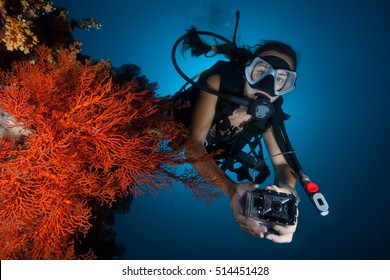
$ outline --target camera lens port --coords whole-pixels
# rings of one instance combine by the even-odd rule
[[[278,201],[273,201],[271,207],[273,212],[276,213],[281,213],[283,209],[283,207],[282,203]]]

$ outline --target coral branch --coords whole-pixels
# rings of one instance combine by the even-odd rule
[[[17,142],[12,142],[8,139],[0,139],[0,259],[53,259],[76,258],[72,242],[76,236],[84,236],[91,226],[91,205],[97,203],[110,205],[121,197],[157,191],[169,187],[176,181],[183,181],[197,197],[208,201],[218,195],[210,189],[198,187],[199,179],[192,174],[176,175],[166,169],[167,164],[175,165],[183,161],[183,155],[174,150],[175,143],[182,141],[181,126],[164,113],[162,101],[154,96],[152,89],[141,89],[135,81],[120,86],[112,81],[112,68],[105,62],[93,64],[87,61],[84,65],[76,60],[76,53],[69,50],[54,51],[40,46],[36,51],[37,59],[15,63],[11,72],[1,74],[0,103],[3,116],[0,120],[3,137],[12,136],[8,129],[15,129]],[[86,257],[93,257],[90,251]]]

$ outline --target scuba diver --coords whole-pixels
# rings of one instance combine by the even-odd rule
[[[285,130],[284,121],[290,117],[282,111],[283,95],[294,91],[296,81],[297,55],[291,46],[279,41],[270,41],[261,45],[252,53],[249,49],[236,47],[235,38],[239,13],[237,19],[233,42],[213,33],[191,29],[176,42],[172,51],[172,57],[175,68],[192,86],[188,89],[182,89],[172,97],[172,102],[190,101],[190,107],[173,110],[174,117],[189,128],[189,135],[185,145],[185,154],[199,174],[217,187],[229,198],[235,220],[243,231],[255,237],[265,238],[276,243],[287,243],[292,241],[297,225],[299,195],[295,189],[296,178],[300,181],[318,211],[324,216],[328,214],[328,204],[316,185],[306,176],[296,157]],[[182,42],[182,50],[189,50],[196,56],[212,52],[225,55],[230,61],[219,61],[213,66],[201,74],[196,82],[185,75],[178,66],[175,57],[176,47]],[[264,160],[262,140],[267,150],[275,173],[274,183],[262,190],[258,187],[271,174]],[[213,36],[224,41],[223,44],[211,46],[201,40],[200,35]],[[236,174],[239,183],[234,182],[226,173],[227,169]]]

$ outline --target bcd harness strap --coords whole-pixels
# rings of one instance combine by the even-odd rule
[[[222,136],[217,133],[214,137],[208,136],[206,148],[209,152],[221,150],[225,151],[216,158],[217,162],[224,171],[228,170],[237,174],[237,178],[239,181],[246,180],[252,181],[258,184],[263,183],[265,180],[271,173],[265,162],[263,154],[263,146],[261,142],[262,135],[272,124],[271,120],[261,121],[251,120],[245,127],[243,131],[233,134],[233,136]],[[283,102],[282,98],[275,103],[275,114],[273,118],[280,118],[284,121],[290,117],[282,111],[281,106]]]
[[[208,135],[206,148],[209,152],[224,151],[214,158],[224,171],[229,170],[237,174],[237,179],[241,181],[246,180],[253,181],[259,184],[264,182],[271,173],[264,160],[262,142],[261,144],[262,135],[272,124],[270,119],[264,121],[252,120],[239,132],[234,131],[231,125],[228,117],[240,106],[223,98],[219,98],[214,122],[216,129],[214,136]],[[198,80],[199,84],[204,84],[209,76],[220,73],[221,81],[219,90],[223,95],[242,96],[242,90],[244,86],[242,71],[239,65],[231,62],[223,61],[219,61],[201,74]],[[175,118],[182,122],[188,127],[193,105],[200,90],[193,86],[186,90],[178,92],[171,101],[186,100],[190,101],[191,107],[184,109],[174,111]],[[285,120],[290,117],[281,110],[283,99],[280,97],[275,103],[275,111],[274,116]],[[221,131],[230,131],[230,136],[226,135],[222,135]]]
[[[235,142],[232,147],[228,147],[229,150],[226,150],[221,156],[219,160],[220,165],[221,169],[225,171],[228,170],[237,174],[237,178],[239,181],[248,180],[255,182],[259,184],[265,181],[266,178],[271,174],[269,169],[264,160],[263,153],[263,148],[261,142],[261,135],[250,135],[250,133],[243,133]],[[248,145],[249,152],[246,152],[238,148],[239,147],[244,146]],[[254,176],[255,169],[258,172],[257,176]],[[252,169],[252,173],[250,172]]]

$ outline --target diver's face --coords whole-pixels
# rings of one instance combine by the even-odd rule
[[[252,88],[247,81],[245,82],[244,93],[248,98],[256,99],[260,95],[267,97],[272,103],[280,96],[272,96],[268,93],[259,89]],[[290,67],[290,69],[294,69],[294,64],[292,59],[287,55],[276,51],[270,50],[271,51],[266,51],[260,54],[259,53],[259,57],[270,56],[276,56],[282,59],[287,62]],[[268,70],[268,65],[264,63],[257,63],[252,74],[252,79],[255,80],[258,78]],[[287,75],[284,71],[279,71],[278,76],[276,80],[275,89],[279,90],[283,88],[285,84]]]

